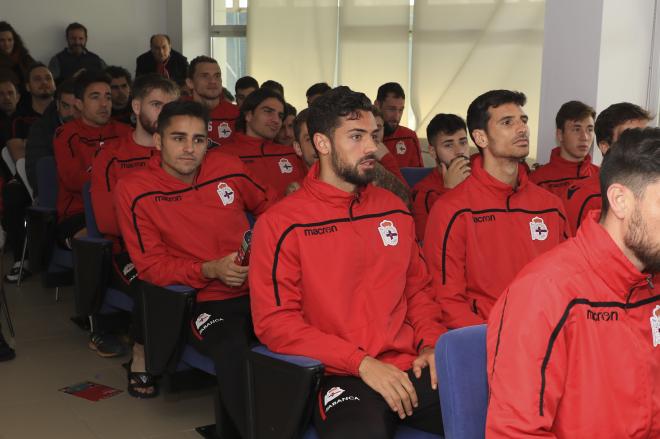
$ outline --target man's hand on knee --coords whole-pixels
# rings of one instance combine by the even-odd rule
[[[362,380],[385,399],[392,410],[398,413],[399,417],[402,419],[413,414],[413,407],[418,407],[418,399],[414,388],[407,374],[394,366],[380,361],[374,358],[367,356],[362,361],[359,367],[359,374]]]
[[[425,347],[421,352],[419,356],[414,360],[412,364],[413,368],[413,372],[416,378],[420,378],[422,373],[422,369],[428,366],[429,368],[432,389],[437,389],[437,377],[434,352],[434,349],[430,347]]]
[[[212,279],[219,279],[228,286],[237,287],[241,286],[247,278],[249,266],[240,266],[234,263],[238,252],[234,252],[220,259],[206,262],[202,266],[203,275],[207,278]]]

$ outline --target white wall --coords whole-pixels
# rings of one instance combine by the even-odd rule
[[[86,26],[89,32],[88,49],[102,57],[110,65],[120,65],[134,73],[136,57],[149,49],[149,37],[156,33],[170,33],[174,49],[180,50],[184,46],[184,53],[189,59],[200,54],[208,54],[209,48],[208,28],[209,0],[24,0],[0,0],[0,20],[5,20],[11,23],[24,40],[33,57],[45,63],[66,45],[64,31],[69,23],[76,21]]]

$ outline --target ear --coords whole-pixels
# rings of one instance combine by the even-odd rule
[[[435,146],[430,143],[429,142],[428,148],[428,152],[431,157],[435,160],[437,160],[437,152]]]
[[[189,90],[193,90],[193,82],[190,78],[186,78],[185,83]]]
[[[83,103],[81,99],[75,98],[75,100],[74,105],[76,109],[80,112],[82,112],[83,108]]]
[[[155,143],[155,146],[157,150],[162,151],[162,140],[161,135],[157,132],[153,134],[153,138]]]
[[[476,129],[472,131],[472,136],[475,142],[476,146],[483,148],[487,148],[488,146],[488,139],[485,130],[480,129]]]
[[[329,138],[325,135],[321,133],[315,133],[313,137],[313,142],[318,152],[319,156],[325,156],[330,154],[331,150],[331,142]]]
[[[302,150],[300,143],[296,140],[294,140],[292,145],[294,150],[294,151],[299,158],[301,158],[303,157]]]
[[[248,111],[246,112],[245,113],[245,119],[246,123],[252,122],[251,121],[253,117],[253,111]]]
[[[623,220],[630,216],[635,207],[635,197],[631,190],[619,183],[613,183],[608,187],[606,195],[610,204],[609,211],[619,220]]]
[[[374,106],[378,108],[380,111],[381,109],[382,104],[379,100],[375,100],[374,102]]]
[[[137,99],[132,99],[131,105],[133,113],[136,115],[139,115],[141,108],[141,101],[140,101]]]
[[[600,150],[603,156],[605,156],[610,147],[610,145],[608,142],[604,141],[599,141],[598,143],[598,147]]]
[[[563,141],[563,134],[564,134],[562,129],[556,129],[556,140],[558,145],[562,143]]]

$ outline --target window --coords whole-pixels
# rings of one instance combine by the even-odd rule
[[[246,54],[247,10],[248,0],[212,0],[211,51],[212,57],[218,61],[221,67],[224,87],[233,94],[236,80],[247,74],[246,61]]]

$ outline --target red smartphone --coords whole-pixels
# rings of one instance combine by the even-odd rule
[[[236,258],[235,261],[236,265],[245,266],[249,265],[249,262],[251,246],[252,230],[248,230],[243,234],[243,239]]]

